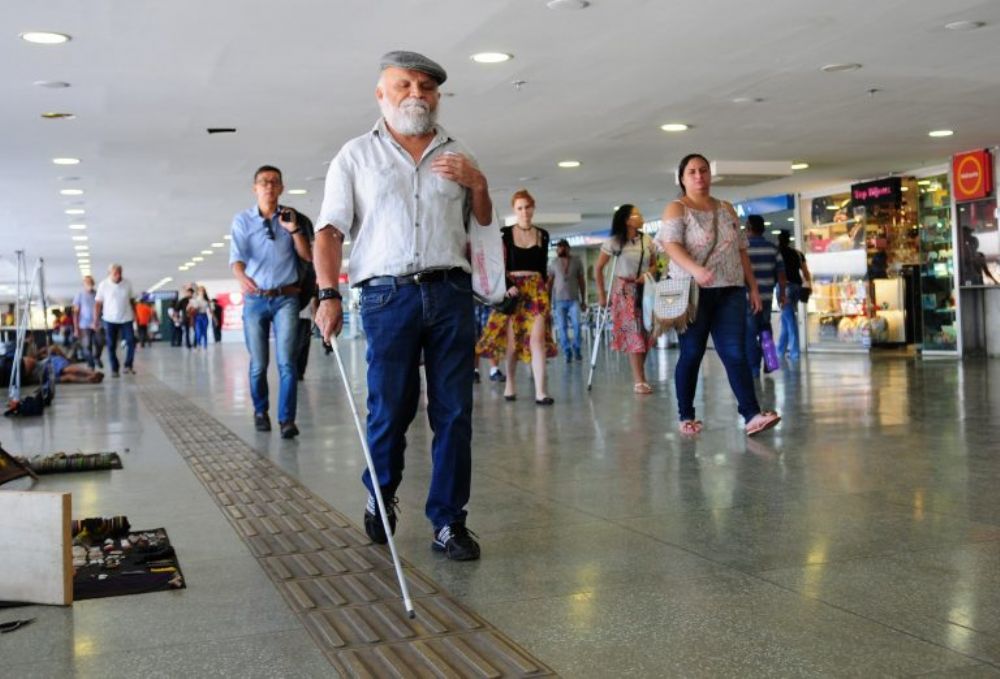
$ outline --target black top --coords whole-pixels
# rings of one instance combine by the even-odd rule
[[[536,227],[537,235],[536,245],[528,248],[517,247],[514,243],[513,227],[503,227],[501,231],[504,247],[506,267],[506,271],[529,271],[539,273],[544,279],[547,275],[548,265],[549,234],[546,230]]]
[[[780,253],[784,261],[786,277],[789,284],[795,284],[802,285],[803,281],[801,274],[801,267],[803,256],[795,249],[791,247],[780,248]]]

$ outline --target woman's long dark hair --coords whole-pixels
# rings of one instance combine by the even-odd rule
[[[701,154],[697,153],[692,153],[683,157],[678,166],[678,183],[680,187],[680,195],[682,196],[686,195],[686,188],[684,185],[683,178],[686,167],[692,160],[699,159],[703,161],[710,166],[710,164],[707,158]]]
[[[615,239],[619,248],[624,247],[628,238],[627,234],[628,230],[627,223],[634,208],[633,204],[622,204],[615,212],[612,219],[611,228],[611,237]]]

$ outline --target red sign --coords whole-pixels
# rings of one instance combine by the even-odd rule
[[[993,192],[993,161],[989,150],[978,150],[954,155],[953,159],[954,193],[957,201],[965,201],[981,199],[990,196]]]
[[[228,292],[218,294],[216,298],[222,308],[222,330],[243,330],[242,314],[243,306],[243,294],[239,292]]]

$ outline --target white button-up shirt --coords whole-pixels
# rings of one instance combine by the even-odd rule
[[[128,323],[134,320],[132,301],[134,297],[132,286],[128,279],[122,278],[119,283],[114,283],[109,276],[100,282],[97,288],[95,301],[102,304],[102,320],[111,323]]]
[[[439,176],[430,169],[433,159],[445,152],[460,153],[475,162],[471,152],[438,125],[435,136],[418,163],[394,140],[381,118],[371,131],[346,143],[330,163],[321,210],[317,220],[318,230],[332,226],[351,239],[354,244],[349,259],[348,276],[352,286],[373,277],[406,275],[430,269],[460,268],[471,271],[467,253],[468,227],[474,219],[471,213],[471,192],[457,183]]]

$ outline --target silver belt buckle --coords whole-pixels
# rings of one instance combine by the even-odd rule
[[[423,273],[425,272],[418,272],[413,275],[413,279],[416,284],[421,284],[423,280]]]

